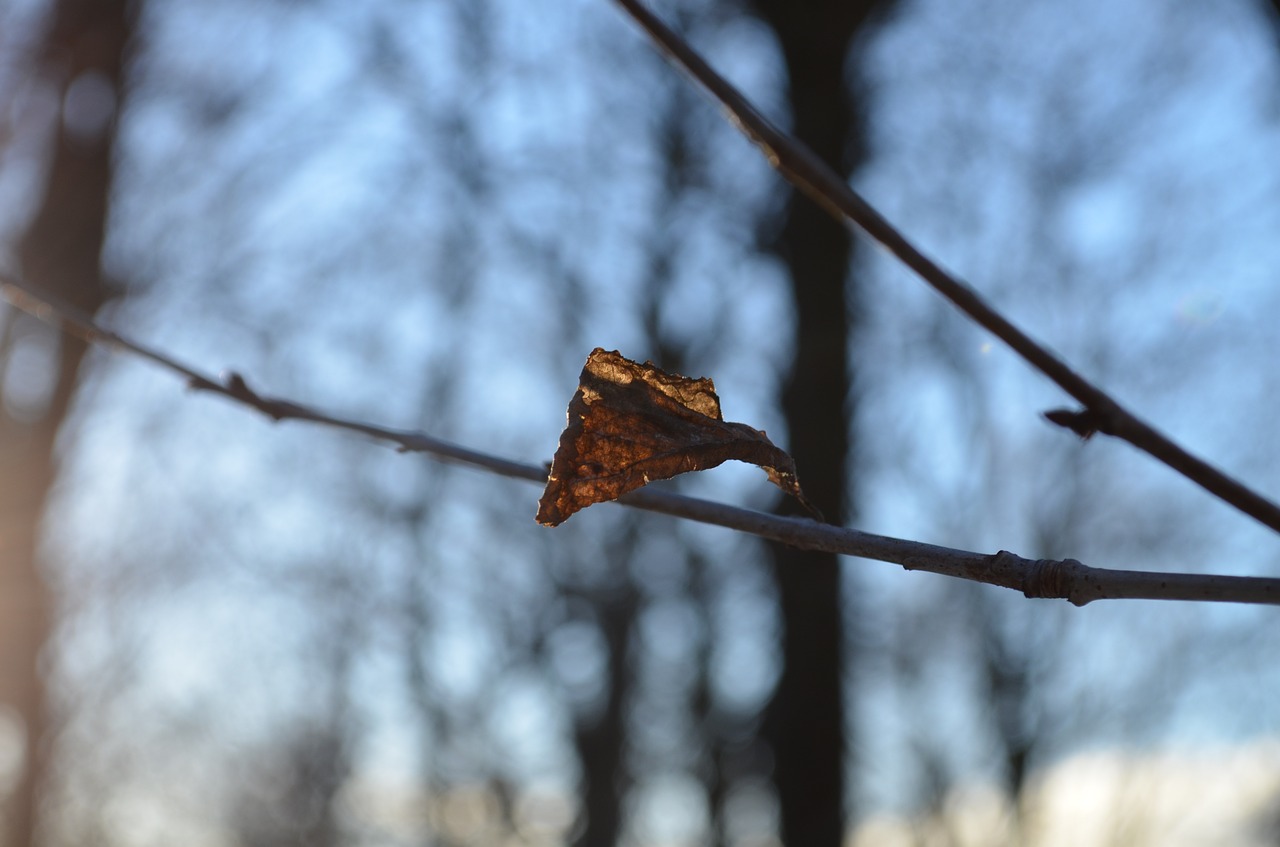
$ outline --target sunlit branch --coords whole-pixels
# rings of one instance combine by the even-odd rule
[[[1116,400],[1077,373],[997,311],[974,290],[927,257],[803,143],[774,126],[734,86],[722,77],[682,38],[636,0],[615,0],[648,34],[673,63],[685,71],[726,109],[733,124],[758,146],[772,167],[840,221],[855,224],[977,323],[998,337],[1031,365],[1046,375],[1083,406],[1080,410],[1054,410],[1045,416],[1052,422],[1086,437],[1096,432],[1118,437],[1146,452],[1241,511],[1280,533],[1280,506],[1192,454],[1120,405]]]
[[[794,546],[898,564],[909,570],[919,570],[1018,590],[1033,598],[1065,599],[1079,606],[1098,599],[1152,599],[1212,601],[1280,605],[1280,579],[1111,570],[1090,567],[1073,560],[1029,560],[1004,551],[991,555],[883,536],[800,518],[786,517],[661,491],[641,489],[619,499],[624,505],[729,528]],[[14,305],[90,342],[139,356],[183,377],[191,388],[218,394],[256,410],[276,421],[301,420],[362,434],[395,445],[407,452],[419,452],[542,485],[546,482],[549,467],[518,462],[476,451],[418,432],[393,429],[333,416],[291,401],[265,396],[253,390],[239,374],[229,373],[220,379],[212,378],[163,353],[103,327],[82,310],[26,282],[0,276],[0,293]]]

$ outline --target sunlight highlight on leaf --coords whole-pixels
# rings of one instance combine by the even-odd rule
[[[651,363],[639,364],[616,352],[596,348],[589,356],[568,409],[568,418],[537,513],[538,523],[554,527],[588,505],[613,500],[653,480],[670,478],[683,473],[713,468],[729,460],[747,461],[764,469],[771,481],[820,518],[819,513],[805,500],[797,479],[793,458],[770,442],[764,433],[744,424],[724,421],[711,379],[693,379],[663,371]]]

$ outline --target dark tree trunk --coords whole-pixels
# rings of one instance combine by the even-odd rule
[[[846,663],[838,560],[836,556],[771,545],[782,623],[783,670],[767,714],[765,733],[773,751],[783,842],[791,847],[836,847],[842,843],[846,824],[844,675]],[[848,353],[856,326],[856,287],[848,280],[853,247],[850,233],[812,202],[792,191],[777,238],[770,246],[787,265],[796,316],[796,354],[783,388],[782,403],[789,430],[789,446],[808,497],[832,521],[848,520],[854,511],[846,468],[852,449],[850,431],[853,398]],[[847,175],[864,157],[864,138],[859,119],[862,108],[847,70],[851,46],[873,10],[885,3],[848,0],[755,0],[754,7],[778,37],[787,70],[793,132],[839,172]]]
[[[574,842],[577,847],[613,847],[618,843],[622,825],[622,802],[629,781],[624,760],[626,729],[626,710],[633,678],[629,649],[637,608],[637,599],[631,586],[625,585],[612,592],[606,591],[593,599],[608,652],[608,679],[605,685],[605,698],[598,714],[590,718],[580,718],[575,730],[575,743],[583,773],[582,797],[585,814],[585,825]]]
[[[57,349],[47,373],[0,371],[0,531],[0,699],[14,708],[24,722],[26,758],[20,780],[7,800],[5,844],[30,845],[36,837],[39,791],[46,772],[46,702],[37,660],[50,630],[50,598],[37,561],[41,519],[56,472],[55,438],[69,408],[86,347],[80,341],[61,336],[10,310],[0,321],[0,356],[7,360],[26,345]],[[63,118],[54,134],[48,183],[43,201],[18,249],[22,274],[27,278],[93,313],[112,295],[99,270],[110,184],[115,105],[121,94],[124,50],[131,34],[133,17],[125,0],[60,0],[42,53],[40,72],[61,96]]]

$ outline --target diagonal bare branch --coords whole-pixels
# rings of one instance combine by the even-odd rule
[[[619,499],[623,505],[728,528],[799,547],[898,564],[902,567],[1014,589],[1031,598],[1065,599],[1078,606],[1100,599],[1152,599],[1206,601],[1280,605],[1280,579],[1251,577],[1110,570],[1088,566],[1074,560],[1029,560],[1006,551],[984,554],[873,534],[803,518],[786,517],[662,491],[640,489]],[[361,434],[393,444],[403,451],[424,453],[449,461],[474,466],[497,474],[545,485],[549,467],[523,463],[472,450],[421,432],[394,429],[334,416],[291,401],[262,395],[251,388],[240,374],[230,373],[216,380],[166,354],[99,325],[90,315],[50,293],[13,277],[0,276],[0,295],[18,307],[92,343],[138,356],[183,377],[192,389],[219,394],[278,421],[301,420]]]
[[[683,38],[668,27],[638,0],[615,0],[643,29],[672,62],[687,73],[726,109],[732,123],[759,147],[771,166],[838,220],[856,225],[978,324],[991,332],[1083,406],[1080,410],[1052,410],[1046,418],[1085,437],[1097,432],[1117,437],[1139,448],[1236,508],[1280,533],[1280,506],[1192,454],[1127,409],[1009,321],[982,298],[979,293],[928,258],[804,144],[775,126],[737,89],[715,71]]]

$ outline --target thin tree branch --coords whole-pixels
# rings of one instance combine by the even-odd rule
[[[1062,388],[1084,407],[1079,410],[1052,410],[1045,417],[1085,438],[1097,432],[1117,437],[1141,449],[1231,505],[1280,533],[1280,506],[1182,448],[1153,427],[1137,417],[1009,321],[982,298],[980,294],[928,258],[803,143],[774,126],[731,84],[723,78],[682,38],[636,0],[615,0],[646,32],[668,58],[704,88],[727,110],[730,121],[758,146],[772,167],[837,219],[855,225],[888,250],[948,300]]]
[[[873,534],[802,518],[786,517],[652,489],[632,492],[619,500],[624,505],[724,527],[803,548],[899,564],[908,570],[919,570],[1018,590],[1032,598],[1065,599],[1078,606],[1100,599],[1143,599],[1188,600],[1280,605],[1280,579],[1270,578],[1108,570],[1087,566],[1075,560],[1029,560],[1005,551],[990,555]],[[92,343],[138,356],[183,377],[192,389],[218,394],[261,412],[275,421],[300,420],[358,433],[393,444],[407,452],[419,452],[541,485],[545,484],[549,467],[517,462],[470,449],[418,432],[394,429],[333,416],[291,401],[265,396],[253,390],[239,374],[229,373],[218,381],[163,353],[101,326],[89,315],[54,295],[16,278],[0,276],[0,293],[14,305]]]

